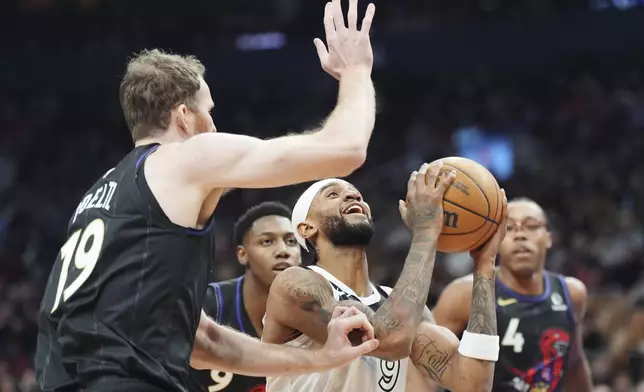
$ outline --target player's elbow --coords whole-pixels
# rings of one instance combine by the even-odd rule
[[[347,149],[343,151],[335,158],[339,164],[338,169],[341,172],[335,176],[340,176],[345,177],[351,174],[358,169],[365,163],[366,159],[366,149],[362,146],[356,146]]]
[[[473,392],[490,392],[493,387],[493,380],[494,376],[495,362],[476,360],[471,360],[463,361],[463,357],[454,358],[460,369],[459,368],[458,374],[460,374],[459,381],[460,385],[449,388],[455,390]]]
[[[222,327],[209,320],[205,322],[202,321],[197,330],[194,344],[190,359],[190,365],[196,369],[219,369],[225,371],[229,370],[229,366],[236,366],[241,360],[239,350],[232,346],[228,340],[222,334]]]

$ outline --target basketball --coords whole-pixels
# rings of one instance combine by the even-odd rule
[[[448,168],[455,169],[456,175],[453,183],[445,193],[443,202],[444,216],[444,226],[438,240],[437,249],[445,253],[454,253],[470,251],[483,245],[495,232],[502,218],[502,209],[503,197],[496,179],[485,167],[474,161],[460,157],[447,157],[432,162],[432,164],[443,163],[443,171]]]

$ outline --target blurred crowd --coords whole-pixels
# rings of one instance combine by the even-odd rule
[[[378,93],[378,119],[366,165],[349,178],[362,192],[374,212],[377,233],[369,254],[371,272],[376,281],[392,286],[398,276],[410,238],[398,214],[397,200],[404,197],[407,175],[425,161],[457,154],[455,134],[467,129],[510,138],[514,151],[514,175],[502,183],[509,197],[527,196],[539,202],[547,211],[556,242],[548,257],[549,269],[580,278],[588,287],[591,299],[583,333],[597,391],[644,391],[644,202],[644,61],[608,67],[572,61],[525,75],[483,71],[468,77],[420,77],[379,70],[374,76]],[[50,268],[63,241],[68,221],[86,188],[132,148],[114,92],[119,79],[110,79],[110,90],[88,92],[83,89],[16,91],[0,90],[0,392],[30,392],[36,390],[31,357],[35,349],[37,309]],[[215,122],[220,131],[270,137],[317,126],[334,104],[336,85],[329,77],[293,85],[268,80],[218,92],[218,80],[206,74],[215,94]],[[293,204],[303,186],[264,190],[235,190],[225,197],[216,213],[217,258],[211,269],[211,280],[227,279],[243,272],[236,261],[231,235],[233,222],[245,209],[261,201],[274,199]],[[430,297],[430,307],[447,282],[472,270],[468,255],[439,255]],[[10,2],[16,9],[49,10],[55,4],[106,7],[105,1],[64,2],[25,0]],[[284,12],[298,2],[275,0],[269,4],[282,4]],[[421,2],[443,9],[440,1]],[[229,24],[243,23],[231,14]],[[419,2],[409,2],[408,7],[420,7]]]

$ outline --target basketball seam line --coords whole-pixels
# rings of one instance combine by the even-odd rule
[[[462,209],[489,222],[491,222],[498,225],[499,223],[494,220],[493,220],[488,217],[486,217],[474,211],[459,204],[446,199],[444,199],[444,202],[446,202]],[[482,225],[478,227],[480,228],[484,225]],[[489,201],[488,204],[489,206]]]

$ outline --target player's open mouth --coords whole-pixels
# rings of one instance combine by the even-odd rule
[[[347,207],[346,206],[342,212],[343,215],[349,215],[354,214],[367,215],[365,214],[365,210],[363,207],[360,203],[351,203]]]
[[[280,272],[285,270],[292,266],[292,265],[288,263],[283,262],[277,264],[272,268],[274,272],[275,271]]]

